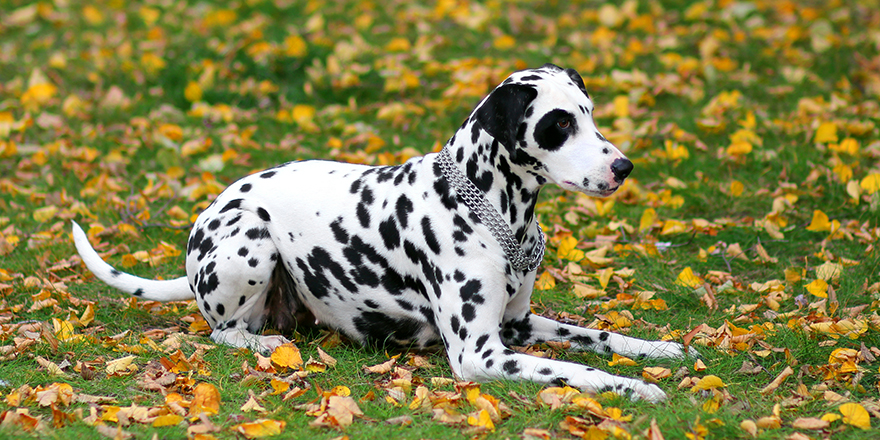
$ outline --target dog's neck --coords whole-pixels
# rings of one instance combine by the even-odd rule
[[[483,130],[473,128],[473,124],[466,124],[445,144],[458,168],[483,192],[488,200],[508,223],[518,242],[525,244],[525,237],[534,222],[534,211],[541,186],[545,183],[545,179],[529,170],[540,165],[516,163],[524,161],[511,160],[510,151]],[[473,142],[475,129],[477,142]],[[535,237],[530,237],[529,242],[535,241]]]

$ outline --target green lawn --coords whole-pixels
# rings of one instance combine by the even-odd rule
[[[280,432],[280,438],[658,438],[875,438],[864,426],[880,424],[880,314],[880,129],[880,4],[876,1],[565,1],[411,2],[252,0],[232,2],[10,1],[0,7],[0,392],[0,438],[239,438]],[[595,199],[547,187],[536,209],[549,241],[532,308],[541,314],[640,337],[673,339],[698,347],[703,361],[629,361],[545,346],[525,347],[530,353],[585,363],[625,376],[654,375],[670,400],[656,405],[518,382],[456,384],[443,353],[396,353],[353,344],[326,330],[292,335],[304,363],[214,345],[194,304],[137,302],[98,282],[80,266],[70,236],[70,219],[81,223],[112,265],[143,277],[181,277],[189,224],[224,187],[243,175],[290,160],[314,158],[392,165],[440,148],[483,95],[513,71],[548,62],[579,70],[596,105],[596,125],[637,164],[625,187],[610,199]],[[397,364],[387,372],[365,370],[393,358]]]

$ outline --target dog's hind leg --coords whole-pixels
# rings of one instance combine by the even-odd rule
[[[187,273],[200,310],[213,330],[211,336],[216,343],[239,347],[245,347],[262,352],[269,352],[289,340],[279,335],[263,336],[256,333],[262,332],[267,316],[266,306],[273,288],[273,272],[280,261],[279,254],[272,240],[265,223],[257,214],[243,210],[232,210],[221,217],[198,219],[193,237],[202,236],[202,240],[210,240],[218,246],[209,246],[189,246],[194,250],[187,255]]]

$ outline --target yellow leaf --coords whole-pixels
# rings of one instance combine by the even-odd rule
[[[386,52],[406,52],[410,50],[411,46],[409,40],[403,37],[394,37],[385,47]]]
[[[820,419],[822,420],[830,423],[841,419],[843,417],[842,416],[835,413],[825,413]]]
[[[754,149],[751,143],[744,141],[739,141],[731,144],[726,150],[729,155],[736,156],[744,155],[749,153]]]
[[[555,279],[548,271],[544,271],[535,284],[535,289],[542,290],[548,290],[554,288],[556,285]]]
[[[202,100],[203,92],[201,86],[196,81],[190,81],[187,85],[184,91],[184,97],[190,102],[196,102]]]
[[[104,23],[104,15],[102,11],[96,7],[91,5],[86,5],[82,10],[82,14],[88,23],[92,25],[98,25]]]
[[[799,282],[802,278],[803,274],[803,269],[792,267],[784,270],[785,278],[787,283],[792,284]]]
[[[82,336],[80,335],[75,335],[74,328],[73,324],[69,321],[53,318],[52,320],[54,328],[54,333],[56,338],[62,341],[68,341],[66,340],[76,339],[76,336]]]
[[[316,109],[314,106],[302,104],[298,104],[293,107],[291,114],[292,119],[302,128],[308,131],[317,131],[318,128],[314,121],[316,114]]]
[[[853,138],[846,138],[837,145],[829,145],[829,149],[851,155],[856,155],[859,151],[859,144],[857,140]]]
[[[286,343],[277,347],[272,353],[270,357],[274,364],[286,368],[299,368],[304,363],[299,350],[293,343]]]
[[[700,286],[704,281],[698,277],[694,274],[692,269],[688,266],[679,274],[677,278],[675,283],[682,286],[693,288]]]
[[[570,235],[563,238],[560,243],[557,253],[557,257],[572,261],[581,261],[585,256],[584,251],[575,248],[578,243],[578,240]]]
[[[840,164],[835,165],[832,171],[837,175],[841,182],[846,182],[850,180],[853,176],[853,171],[851,167],[842,163],[838,163]]]
[[[213,385],[206,382],[202,382],[197,385],[193,391],[193,398],[190,404],[189,416],[195,416],[202,413],[209,414],[216,414],[219,412],[221,396],[218,389]]]
[[[636,366],[637,364],[635,361],[627,357],[614,353],[612,357],[612,361],[609,361],[608,364],[610,366],[622,365],[629,366]]]
[[[880,191],[880,173],[874,173],[870,174],[860,181],[860,186],[863,191],[868,194],[873,194]]]
[[[731,182],[730,187],[730,191],[731,195],[735,197],[739,197],[743,194],[744,188],[744,184],[737,180],[735,180]]]
[[[818,232],[825,231],[830,231],[831,225],[829,218],[823,211],[819,210],[814,210],[812,220],[810,224],[806,229],[810,231]]]
[[[613,268],[609,268],[611,267],[597,271],[598,279],[602,288],[605,289],[607,286],[614,272]]]
[[[179,424],[180,422],[184,420],[182,416],[175,414],[166,414],[157,417],[153,422],[151,426],[158,427],[171,426]]]
[[[811,282],[805,286],[809,293],[815,296],[822,298],[827,298],[828,294],[827,293],[828,285],[826,281],[820,278]]]
[[[867,411],[863,406],[857,403],[846,403],[841,405],[838,409],[843,416],[843,422],[850,425],[866,430],[871,428],[869,413]]]
[[[514,37],[505,34],[497,37],[493,40],[493,45],[496,49],[503,50],[507,50],[512,48],[516,46],[516,41]]]
[[[232,427],[232,429],[242,434],[249,439],[261,437],[274,436],[280,434],[286,426],[286,422],[281,420],[275,420],[261,419],[253,422],[242,423]]]
[[[666,220],[664,223],[660,233],[662,235],[666,235],[680,233],[686,231],[686,226],[683,222],[676,220]]]
[[[300,57],[304,56],[307,52],[307,44],[303,38],[298,35],[291,35],[286,37],[284,41],[284,52],[286,56],[293,57]]]
[[[652,208],[647,208],[643,213],[640,220],[639,229],[640,233],[646,230],[651,228],[656,218],[656,211]]]
[[[579,283],[575,283],[573,286],[573,293],[579,298],[594,299],[600,296],[605,294],[605,291],[603,290],[596,289],[590,286]]]
[[[703,411],[709,414],[713,414],[717,412],[720,408],[722,402],[722,398],[720,394],[715,394],[705,402],[702,406]]]
[[[467,421],[469,425],[484,429],[490,431],[494,432],[495,428],[494,424],[491,419],[489,412],[485,410],[480,410],[476,417],[472,416],[468,416]]]
[[[284,393],[288,391],[290,387],[290,382],[283,381],[273,377],[270,382],[270,386],[274,389],[271,395],[278,395]]]
[[[614,115],[619,118],[625,118],[629,117],[629,99],[627,95],[619,95],[614,98],[613,103]]]
[[[837,125],[833,122],[822,122],[815,132],[814,143],[821,143],[838,142],[837,129]]]
[[[59,209],[56,205],[49,205],[44,207],[36,209],[33,213],[33,218],[37,221],[42,223],[52,219],[58,213]]]
[[[718,388],[723,388],[727,386],[718,376],[713,375],[709,375],[700,379],[694,387],[692,387],[691,391],[694,392],[701,390],[710,390]]]

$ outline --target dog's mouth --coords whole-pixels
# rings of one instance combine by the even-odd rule
[[[561,186],[565,189],[569,190],[583,193],[590,196],[597,197],[607,197],[615,193],[619,189],[621,185],[616,186],[607,188],[597,188],[593,189],[587,188],[570,181],[564,181]]]

